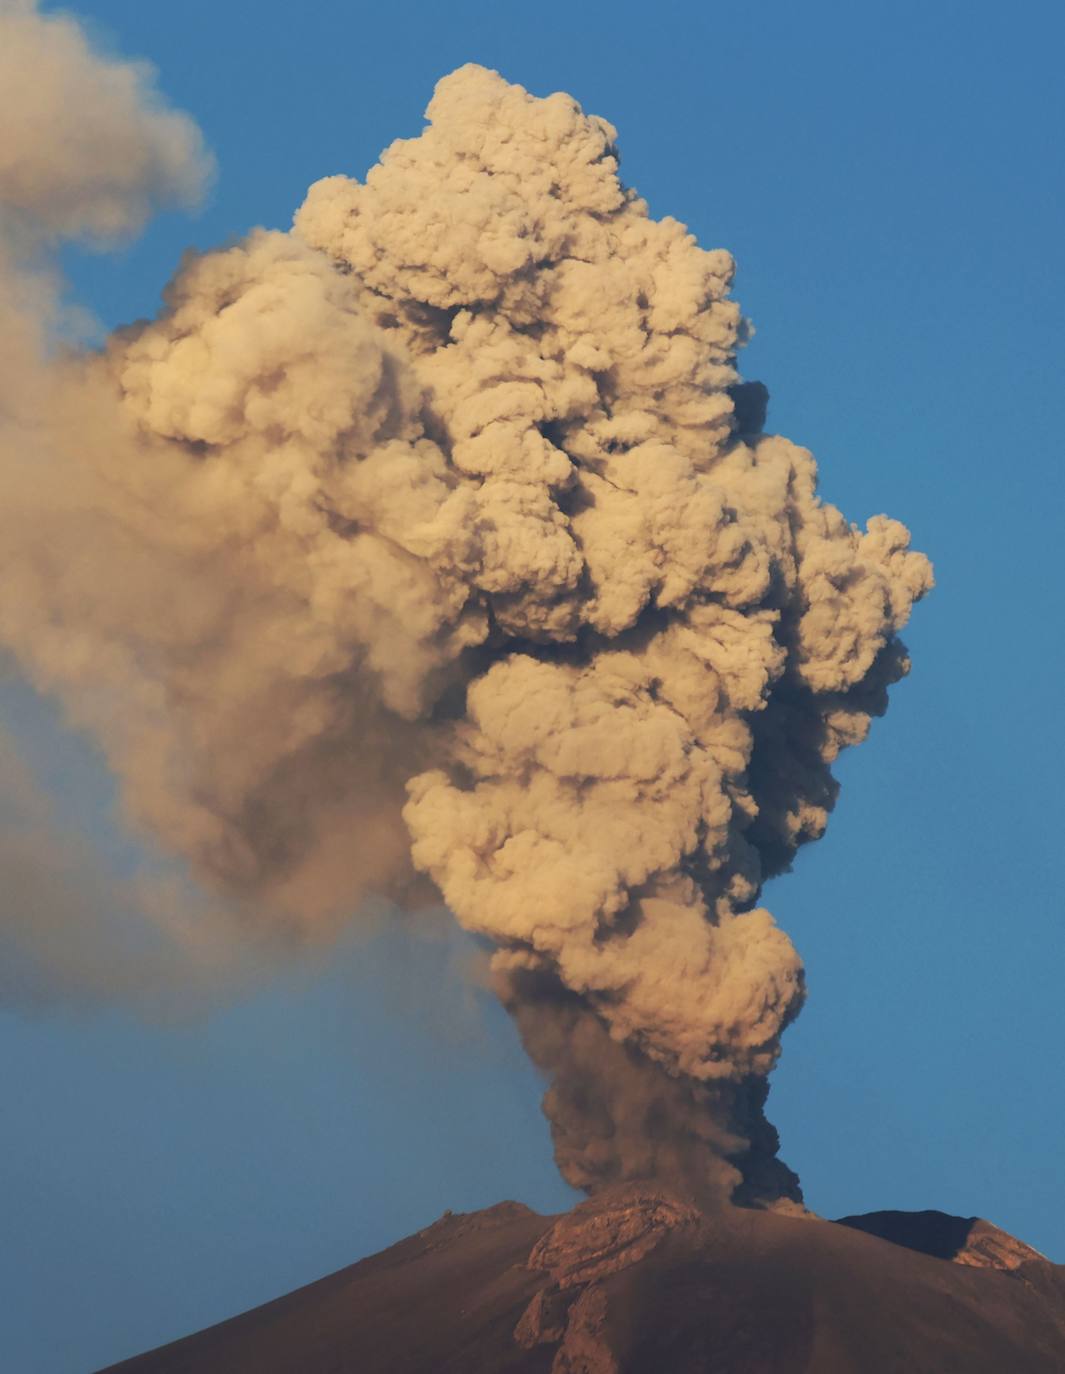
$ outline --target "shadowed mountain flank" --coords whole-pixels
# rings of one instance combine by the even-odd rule
[[[1058,1374],[1065,1365],[1065,1271],[986,1223],[934,1214],[878,1214],[837,1223],[739,1208],[707,1215],[684,1196],[654,1186],[631,1184],[607,1190],[560,1217],[541,1217],[518,1203],[504,1203],[471,1215],[450,1215],[375,1256],[227,1322],[111,1368],[106,1374],[520,1374],[870,1374],[1004,1374]],[[955,1264],[872,1233],[889,1216],[896,1233],[955,1253]],[[965,1245],[982,1226],[1001,1237],[998,1262],[987,1247],[979,1267],[965,1256]]]
[[[977,1217],[961,1218],[935,1210],[912,1212],[887,1210],[840,1218],[837,1223],[931,1256],[974,1267],[1014,1270],[1029,1261],[1045,1260],[1045,1256],[988,1221]]]

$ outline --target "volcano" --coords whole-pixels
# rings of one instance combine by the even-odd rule
[[[562,1216],[542,1216],[513,1201],[461,1216],[447,1213],[434,1224],[376,1255],[237,1317],[115,1366],[100,1374],[802,1374],[1060,1374],[1065,1367],[1065,1269],[986,1221],[931,1212],[881,1212],[833,1221],[751,1209],[702,1212],[685,1195],[654,1185],[627,1184],[597,1195]]]

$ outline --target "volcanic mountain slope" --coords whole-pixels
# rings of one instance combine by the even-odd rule
[[[1057,1266],[988,1223],[931,1213],[878,1213],[837,1224],[746,1209],[708,1216],[668,1189],[627,1184],[552,1219],[511,1201],[468,1215],[451,1215],[377,1255],[241,1316],[111,1368],[106,1374],[586,1374],[949,1374],[1060,1374],[1065,1368],[1065,1266]]]

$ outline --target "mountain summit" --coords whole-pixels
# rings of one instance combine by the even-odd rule
[[[938,1213],[883,1212],[833,1221],[738,1208],[707,1215],[681,1194],[653,1185],[628,1184],[599,1195],[558,1217],[544,1217],[513,1201],[465,1215],[450,1214],[387,1250],[238,1317],[116,1366],[104,1374],[648,1374],[1058,1374],[1065,1368],[1065,1270],[989,1223]]]

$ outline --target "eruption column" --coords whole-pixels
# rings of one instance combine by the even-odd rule
[[[745,325],[729,293],[733,261],[649,210],[619,179],[614,129],[562,94],[539,99],[474,65],[439,82],[422,136],[392,144],[362,183],[337,175],[313,185],[290,233],[255,231],[241,244],[185,262],[158,319],[117,332],[102,351],[52,357],[37,342],[41,309],[29,288],[26,241],[126,227],[92,210],[116,164],[104,129],[95,180],[85,170],[81,219],[40,126],[37,181],[21,165],[0,178],[12,214],[5,253],[3,339],[20,368],[2,379],[0,642],[104,747],[132,817],[190,863],[203,881],[269,921],[329,928],[370,892],[411,890],[411,867],[432,878],[461,924],[495,945],[494,976],[533,1057],[553,1078],[545,1102],[563,1175],[586,1189],[623,1178],[666,1173],[710,1198],[772,1204],[800,1196],[762,1113],[767,1077],[804,992],[800,959],[758,899],[762,884],[823,830],[837,791],[829,769],[841,747],[860,742],[908,663],[896,636],[932,576],[901,524],[878,515],[862,532],[818,498],[811,454],[761,430],[766,394],[734,369]],[[156,110],[160,147],[145,154],[149,186],[165,152],[183,178],[195,151],[180,117]],[[4,19],[49,52],[77,32],[22,5]],[[116,67],[79,48],[79,81],[115,84]],[[145,184],[111,198],[137,210]]]

